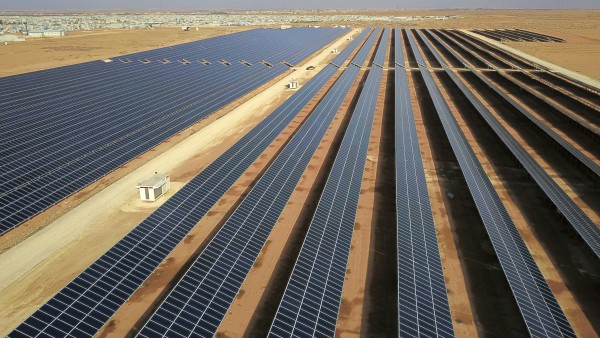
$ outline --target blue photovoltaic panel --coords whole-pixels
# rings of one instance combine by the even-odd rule
[[[21,337],[42,335],[63,336],[68,334],[88,336],[96,333],[114,313],[133,293],[218,200],[269,145],[337,71],[335,66],[327,66],[245,136],[187,184],[126,236],[13,331],[9,337]]]
[[[431,74],[425,66],[425,62],[416,42],[410,30],[405,29],[416,60],[419,64],[420,71],[431,97],[438,115],[460,167],[483,223],[529,332],[534,337],[575,337],[573,330],[515,226],[480,163],[461,130],[450,109]]]
[[[433,336],[442,337],[454,337],[453,327],[435,229],[416,127],[411,101],[407,73],[404,67],[403,46],[400,29],[395,29],[395,36],[395,136],[396,190],[396,203],[398,275],[398,327],[399,337]]]
[[[349,253],[365,163],[378,94],[381,83],[383,68],[372,65],[336,157],[308,231],[269,333],[269,337],[334,337]],[[383,65],[389,39],[389,29],[386,28],[376,53],[374,60]],[[381,29],[377,28],[366,43],[370,47],[380,35]],[[349,67],[354,68],[353,64],[362,66],[363,62],[354,62]]]
[[[280,60],[296,64],[348,30],[328,28],[297,28],[288,30],[259,29],[191,43],[123,56],[109,63],[99,61],[0,79],[0,135],[0,235],[75,192],[97,180],[177,133],[255,89],[288,69]],[[209,65],[200,64],[199,59],[209,60]],[[251,62],[251,67],[242,64],[241,59]],[[167,65],[156,60],[171,60]],[[266,59],[273,67],[261,64]],[[229,66],[222,64],[221,60],[229,61]],[[139,60],[150,60],[147,65]],[[120,60],[133,60],[124,64]]]
[[[446,71],[457,86],[462,91],[488,124],[496,133],[520,163],[527,171],[546,195],[550,199],[557,209],[565,218],[573,229],[579,234],[599,259],[600,257],[600,230],[597,226],[548,174],[510,134],[493,116],[490,112],[475,96],[458,77],[458,76],[447,68]],[[424,41],[437,59],[442,58],[433,48],[425,38]],[[454,52],[448,49],[447,45],[435,36],[431,35],[453,54]],[[455,54],[458,59],[462,61],[461,57]],[[483,77],[474,71],[478,77]]]
[[[176,336],[197,336],[208,337],[213,336],[270,234],[281,213],[347,94],[358,73],[357,67],[351,67],[345,71],[258,181],[211,241],[191,266],[139,333],[139,337]],[[361,49],[370,48],[369,41]]]

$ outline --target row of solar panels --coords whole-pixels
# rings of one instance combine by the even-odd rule
[[[551,36],[530,31],[519,29],[497,29],[493,30],[472,30],[476,33],[493,39],[497,41],[502,41],[506,40],[513,41],[542,42],[559,42],[563,43],[566,42],[564,39]]]
[[[474,106],[515,156],[519,162],[527,171],[540,187],[559,212],[564,216],[567,221],[583,239],[597,256],[600,259],[600,231],[594,223],[576,204],[548,174],[508,132],[494,117],[457,76],[458,75],[446,68],[446,72]],[[499,91],[495,85],[485,79],[483,75],[477,72],[472,72],[491,88]],[[450,49],[435,35],[430,35],[444,46],[448,52],[452,53],[455,57],[462,59],[457,53]],[[425,38],[425,41],[435,57],[441,60],[441,57],[429,43]]]
[[[498,259],[523,317],[529,333],[535,337],[576,337],[564,313],[560,307],[499,197],[460,128],[432,75],[426,67],[426,63],[411,30],[406,30],[407,36],[424,80],[442,125],[462,172]],[[419,37],[425,40],[421,32],[417,31]]]
[[[94,335],[149,276],[174,248],[200,220],[306,105],[336,73],[337,67],[327,66],[282,105],[192,180],[158,209],[88,268],[78,276],[11,333],[10,337],[29,336],[48,334],[53,336],[78,335]],[[336,92],[330,91],[330,99],[321,105],[321,113],[313,116],[317,117],[331,113],[330,108],[343,93],[342,84]],[[352,51],[362,42],[369,32],[366,30],[345,49]],[[235,278],[235,274],[231,274],[229,278]],[[346,80],[346,85],[352,84]]]
[[[88,72],[99,79],[82,85],[80,75],[69,75],[70,67],[62,67],[62,74],[52,74],[65,80],[49,90],[43,89],[41,94],[22,99],[17,96],[31,93],[18,93],[0,103],[2,117],[0,159],[0,235],[114,170],[172,136],[284,72],[288,67],[278,63],[270,67],[249,67],[239,64],[228,67],[199,68],[188,72],[178,67],[170,69],[157,64],[152,66],[121,64],[86,64],[93,69]],[[232,34],[217,40],[229,46],[225,50],[244,58],[261,58],[271,54],[274,58],[297,57],[305,58],[347,31],[342,29],[306,29],[286,30],[288,37],[279,30],[266,30],[257,38],[265,38],[262,42],[244,39],[249,33]],[[0,86],[9,82],[18,89],[22,82],[28,83],[31,74],[0,79]],[[48,75],[38,71],[32,81],[43,81]],[[206,46],[196,43],[185,47],[200,50]],[[85,72],[78,64],[76,74]],[[228,43],[228,38],[234,40],[235,44]]]
[[[453,327],[434,223],[432,213],[411,100],[407,73],[404,67],[405,63],[401,31],[397,29],[394,36],[395,43],[395,134],[396,202],[398,297],[398,331],[400,337],[432,336],[445,337],[453,337]]]

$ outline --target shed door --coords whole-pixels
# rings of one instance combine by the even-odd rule
[[[148,200],[150,199],[149,193],[149,189],[145,188],[147,189],[143,189],[145,190],[145,199]]]

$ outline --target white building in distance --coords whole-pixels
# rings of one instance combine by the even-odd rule
[[[65,35],[65,31],[61,29],[57,30],[31,30],[26,33],[30,37],[60,37]]]

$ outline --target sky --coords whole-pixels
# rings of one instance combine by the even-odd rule
[[[282,9],[359,8],[465,8],[600,8],[600,0],[489,0],[485,1],[465,0],[321,0],[255,0],[251,1],[245,0],[174,0],[170,1],[162,0],[0,0],[0,10],[44,10],[79,9],[195,9],[200,10],[209,9]]]

